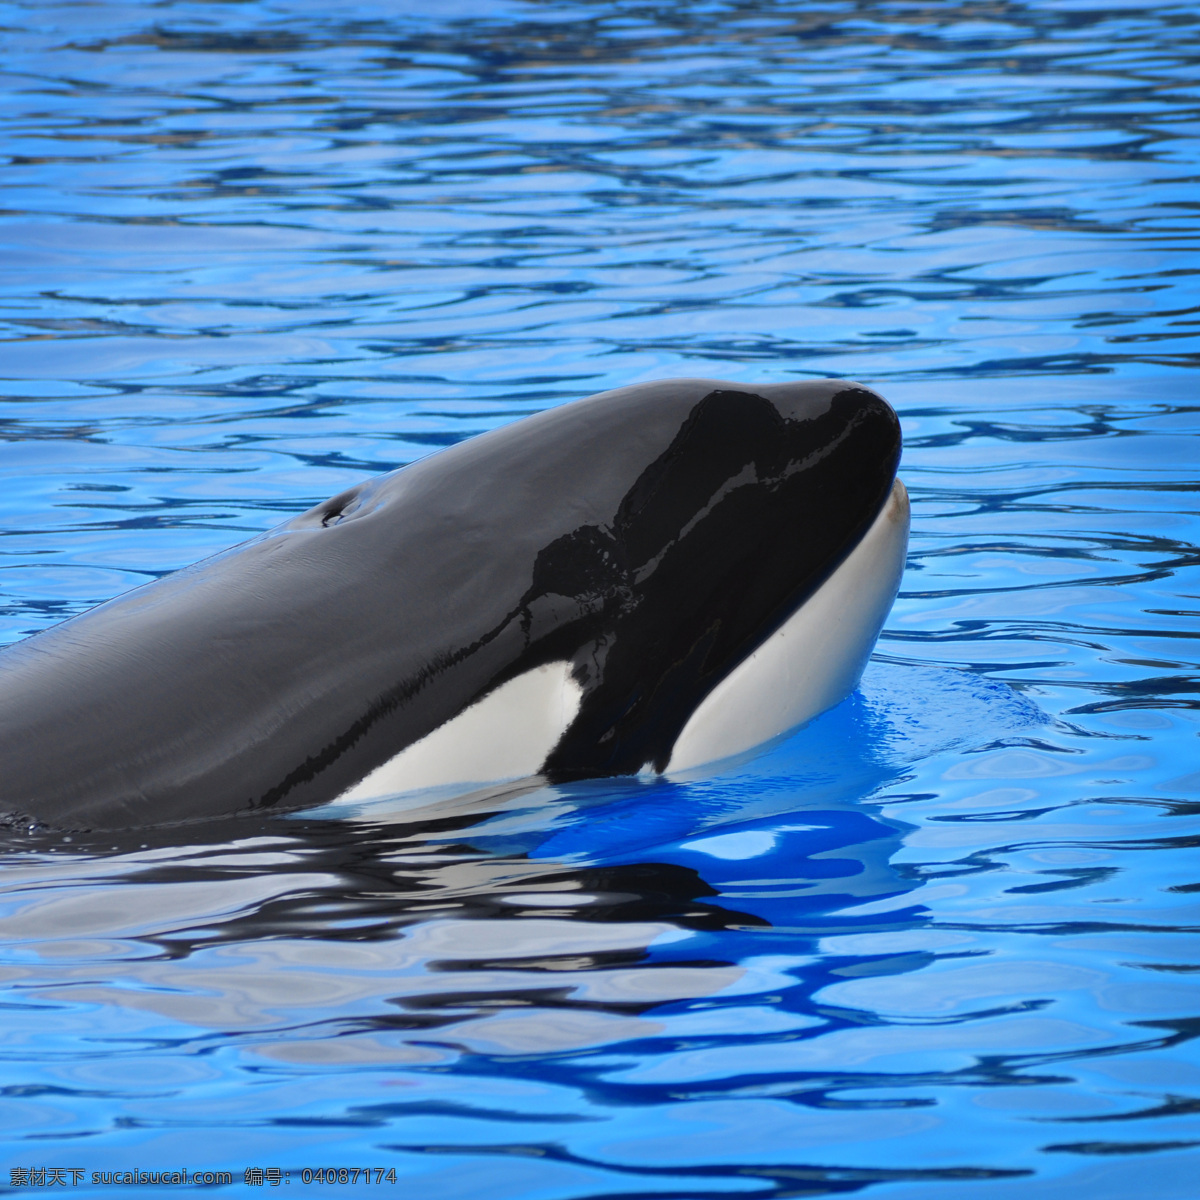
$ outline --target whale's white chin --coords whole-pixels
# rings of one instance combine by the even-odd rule
[[[744,753],[811,719],[844,700],[856,686],[898,590],[906,556],[910,511],[906,487],[897,478],[889,497],[867,533],[825,583],[773,635],[729,673],[700,703],[677,738],[666,771],[683,771]]]

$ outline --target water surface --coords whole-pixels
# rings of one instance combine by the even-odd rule
[[[0,640],[9,642],[262,530],[361,479],[543,408],[604,388],[686,373],[752,383],[842,375],[877,386],[901,412],[915,525],[905,586],[858,695],[754,760],[676,781],[618,780],[371,805],[111,840],[12,835],[2,849],[0,1104],[6,1169],[162,1170],[243,1171],[278,1167],[295,1193],[366,1189],[302,1183],[305,1167],[387,1167],[403,1193],[441,1199],[871,1195],[881,1200],[1193,1197],[1200,1160],[1200,868],[1198,611],[1200,26],[1191,5],[1045,2],[588,3],[443,0],[430,15],[383,1],[1,3],[4,185],[0,223]]]

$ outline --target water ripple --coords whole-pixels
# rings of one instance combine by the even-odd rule
[[[374,1164],[430,1197],[824,1195],[878,1190],[889,1197],[1191,1197],[1200,1132],[1196,911],[1199,486],[1196,14],[1189,8],[1050,0],[679,4],[549,0],[444,0],[430,12],[360,0],[333,9],[314,0],[165,0],[153,5],[1,2],[4,193],[0,230],[0,638],[6,643],[262,530],[361,479],[579,394],[678,373],[756,381],[851,375],[879,387],[901,411],[915,524],[906,584],[858,695],[765,754],[718,774],[495,791],[198,827],[189,834],[75,840],[12,832],[0,849],[6,1141],[11,1166],[282,1168]]]

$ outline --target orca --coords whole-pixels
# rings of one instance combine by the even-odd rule
[[[902,444],[898,420],[882,396],[862,385],[833,380],[750,386],[708,378],[631,385],[540,412],[355,486],[252,540],[134,590],[0,651],[0,809],[10,820],[66,830],[130,828],[363,799],[445,783],[479,783],[539,776],[552,782],[646,772],[683,772],[748,751],[835,705],[853,690],[899,587],[907,541],[909,505],[896,471]]]

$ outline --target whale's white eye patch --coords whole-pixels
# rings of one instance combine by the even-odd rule
[[[573,676],[572,663],[558,662],[536,667],[501,686],[386,762],[338,798],[357,801],[445,784],[497,782],[536,775],[579,711],[583,690]]]

